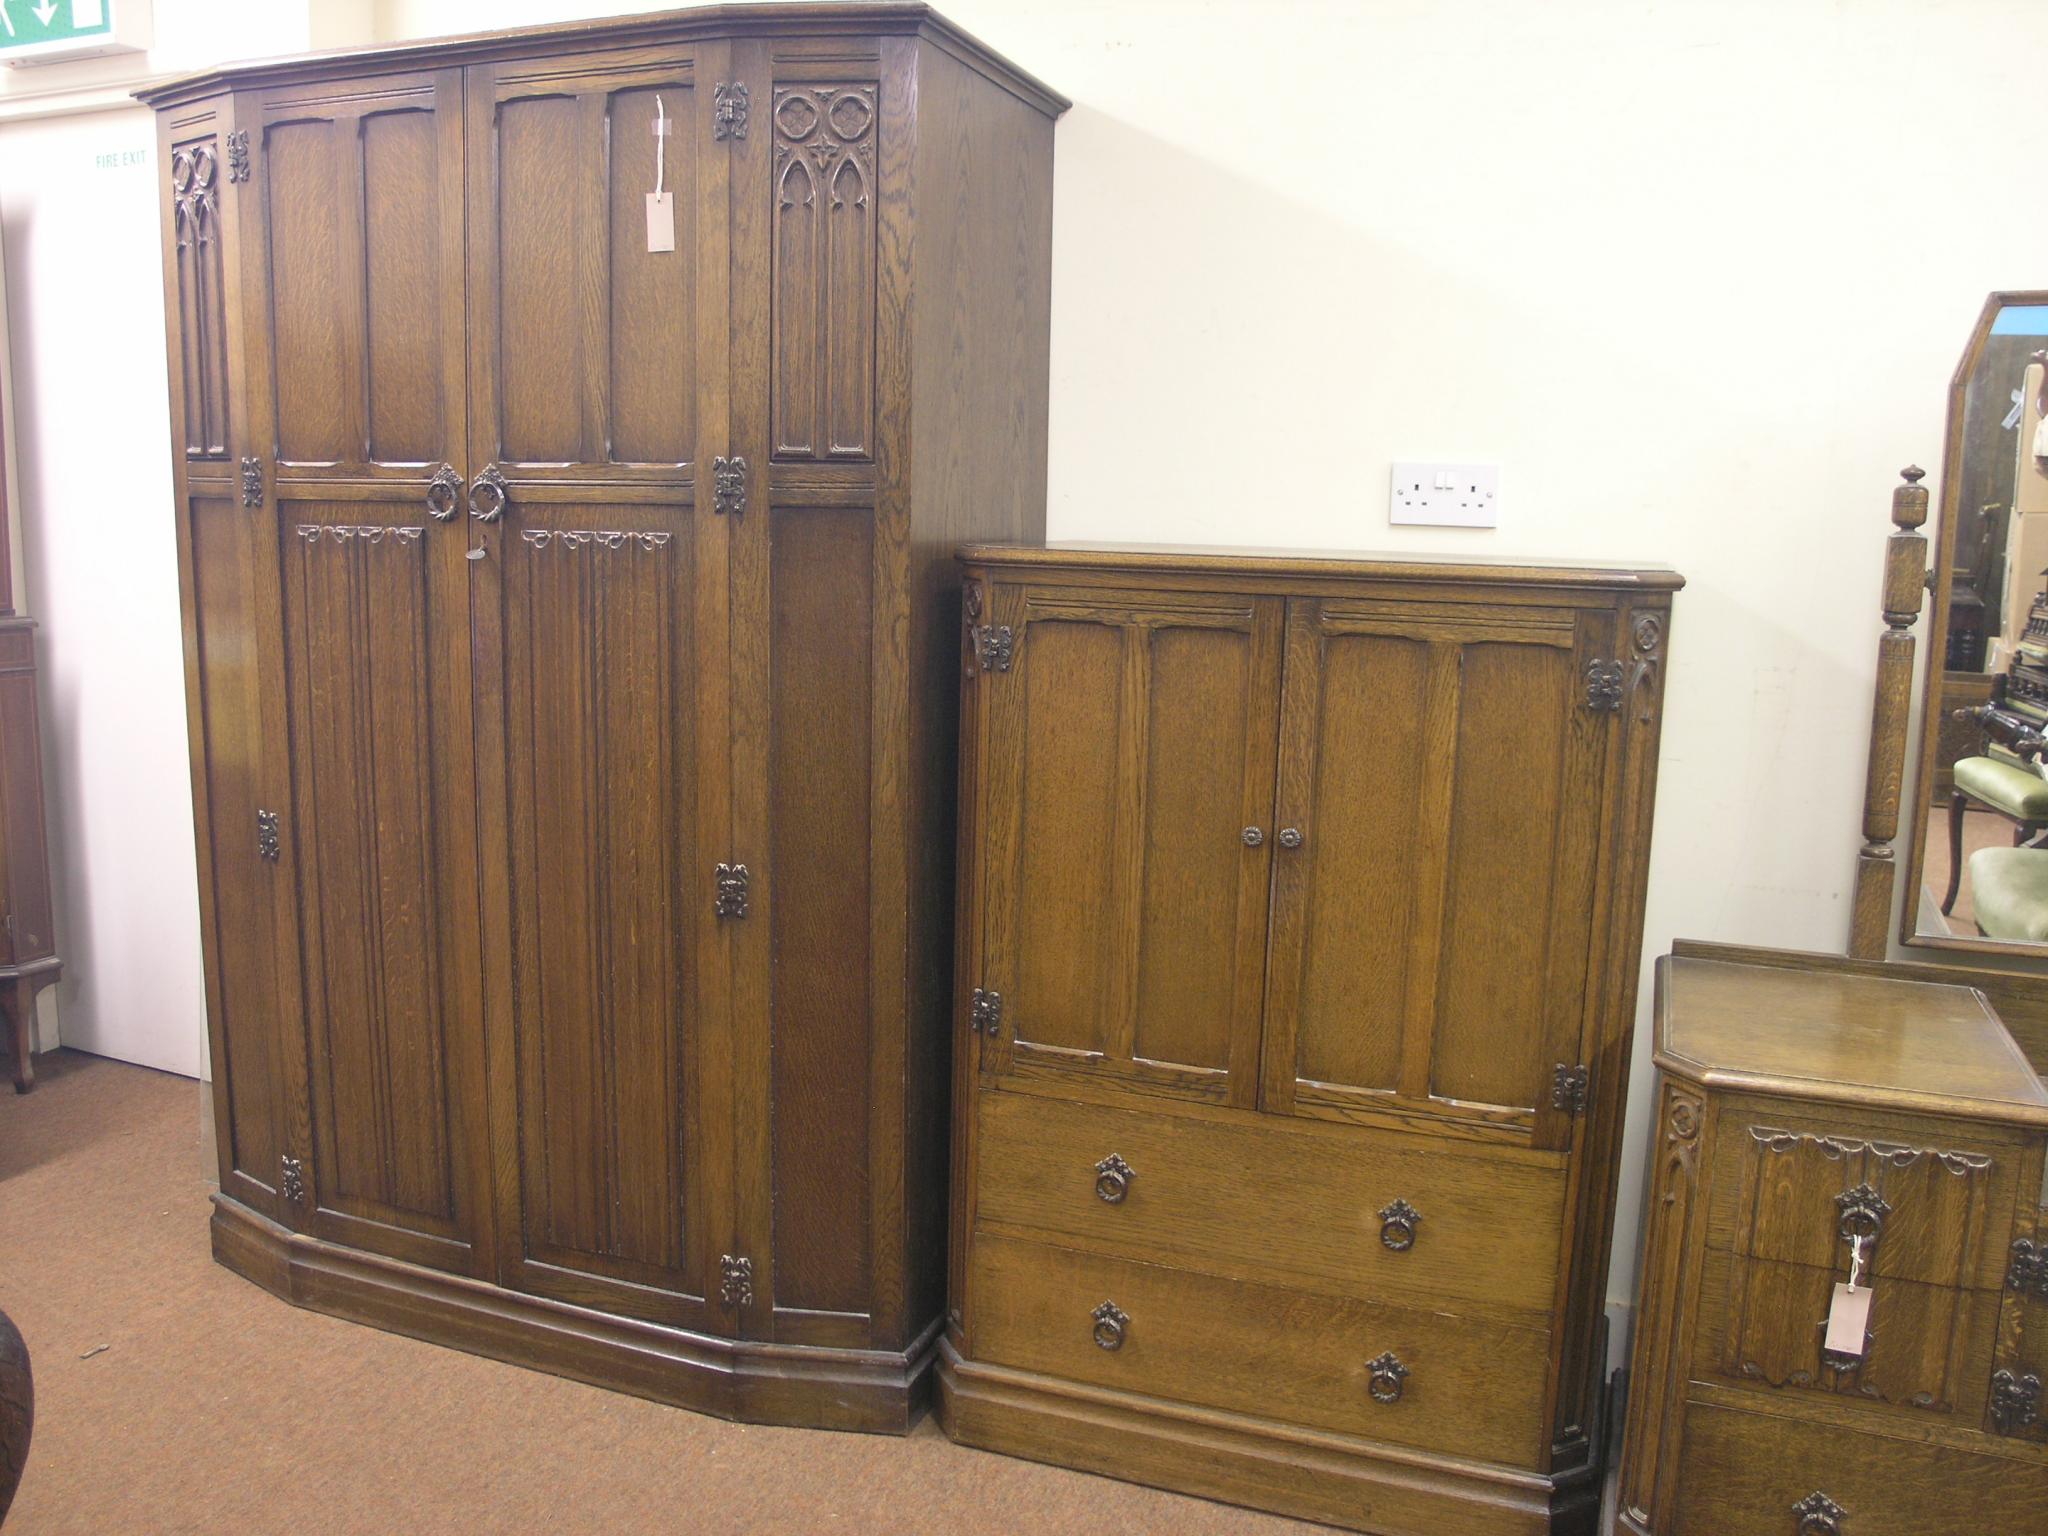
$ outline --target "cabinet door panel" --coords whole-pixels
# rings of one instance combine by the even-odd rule
[[[1002,996],[999,1033],[983,1045],[983,1070],[992,1074],[1047,1073],[1121,1082],[1138,1090],[1250,1105],[1254,1098],[1271,821],[1281,610],[1279,600],[1168,594],[1089,594],[996,587],[994,605],[1015,634],[1012,670],[983,674],[991,705],[985,975],[977,984]]]
[[[267,301],[268,327],[252,353],[253,432],[273,446],[268,465],[244,461],[244,497],[265,496],[276,516],[293,799],[283,825],[297,897],[306,1057],[292,1075],[311,1158],[304,1181],[312,1231],[415,1262],[477,1273],[491,1266],[487,1140],[477,1104],[483,1077],[466,541],[463,528],[430,514],[426,488],[432,472],[463,459],[460,75],[447,71],[278,88],[256,99],[260,129],[252,146],[253,284]]]
[[[1582,680],[1612,627],[1611,615],[1554,608],[1306,598],[1290,603],[1277,822],[1301,832],[1300,846],[1277,855],[1265,1037],[1264,1104],[1281,1112],[1429,1123],[1466,1134],[1563,1145],[1569,1128],[1549,1099],[1555,1065],[1576,1065],[1613,713],[1588,705]]]
[[[727,152],[711,133],[707,54],[666,46],[480,65],[467,72],[471,462],[503,478],[473,502],[485,943],[502,1282],[540,1295],[703,1331],[731,1331],[743,1288],[720,1298],[721,1258],[733,1253],[728,929],[714,911],[715,865],[734,861],[729,840],[727,519],[714,516],[709,469],[696,427],[725,391],[725,218],[705,213],[725,192]],[[675,200],[676,249],[650,251],[645,197],[658,186]]]

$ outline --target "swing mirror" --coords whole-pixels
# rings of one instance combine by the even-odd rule
[[[2048,952],[2048,631],[2048,292],[1995,294],[1986,302],[1951,385],[1932,574],[1917,804],[1910,809],[1912,877],[1902,911],[1902,942],[1915,945],[1986,950]]]

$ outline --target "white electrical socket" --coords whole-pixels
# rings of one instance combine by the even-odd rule
[[[1391,466],[1390,523],[1491,529],[1498,526],[1499,468],[1493,465],[1399,462]]]

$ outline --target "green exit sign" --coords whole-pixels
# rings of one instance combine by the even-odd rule
[[[146,48],[149,42],[149,9],[147,0],[0,0],[0,60],[14,66]]]

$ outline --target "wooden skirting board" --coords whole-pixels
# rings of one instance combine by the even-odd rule
[[[906,1435],[928,1408],[938,1323],[903,1353],[826,1349],[713,1337],[568,1306],[293,1233],[227,1196],[215,1195],[211,1229],[214,1256],[222,1265],[294,1305],[507,1362],[736,1421]]]
[[[1345,1436],[963,1360],[948,1341],[942,1342],[937,1374],[938,1416],[947,1435],[957,1443],[1354,1529],[1447,1536],[1593,1536],[1599,1523],[1600,1478],[1588,1467],[1553,1476],[1446,1458]]]

